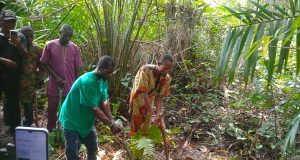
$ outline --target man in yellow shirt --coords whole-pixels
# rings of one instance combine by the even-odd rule
[[[151,123],[151,117],[154,113],[153,109],[154,101],[157,98],[155,121],[157,122],[162,114],[162,101],[163,97],[168,96],[171,79],[169,72],[172,70],[174,61],[172,55],[168,54],[163,54],[159,59],[157,66],[152,64],[147,64],[141,67],[135,77],[132,90],[130,98],[131,122],[131,136],[138,132],[147,133],[147,129],[148,129]]]

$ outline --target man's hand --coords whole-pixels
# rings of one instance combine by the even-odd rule
[[[96,117],[105,124],[110,126],[110,128],[112,132],[113,133],[115,134],[120,132],[122,131],[122,127],[116,124],[107,117],[99,107],[94,107],[92,110],[92,111],[95,116]]]
[[[19,37],[15,36],[11,36],[9,40],[10,42],[10,43],[19,48],[21,45],[21,39]]]
[[[124,129],[122,127],[114,123],[113,124],[111,127],[111,130],[113,134],[116,134],[122,131]]]
[[[56,78],[56,82],[59,88],[62,88],[60,89],[64,88],[64,84],[67,82],[65,81],[60,77],[58,75]]]
[[[154,113],[152,106],[149,108],[148,107],[148,112],[147,115],[148,113],[151,117]]]
[[[13,68],[17,68],[18,67],[16,63],[16,62],[13,61],[9,59],[3,58],[1,58],[1,62],[3,62],[5,66],[6,66],[11,69]]]

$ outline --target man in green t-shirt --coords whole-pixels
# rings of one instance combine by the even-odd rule
[[[86,73],[80,77],[75,81],[62,106],[60,111],[59,120],[64,130],[64,134],[66,145],[66,152],[67,160],[75,160],[79,159],[78,154],[82,142],[86,146],[87,150],[87,160],[96,160],[97,146],[97,134],[94,125],[95,119],[97,118],[105,124],[110,126],[113,133],[117,133],[122,130],[120,126],[116,125],[113,121],[111,113],[109,99],[107,91],[108,87],[108,83],[107,80],[114,70],[114,60],[109,56],[102,56],[99,60],[97,67],[94,71]]]

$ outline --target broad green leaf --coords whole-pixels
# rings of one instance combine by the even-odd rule
[[[288,32],[287,35],[288,36],[284,39],[283,44],[284,45],[294,36],[295,32],[300,26],[300,16],[299,16],[294,19],[295,20],[290,19],[291,23],[292,23],[290,28],[285,31]]]
[[[232,58],[232,62],[229,75],[229,83],[231,83],[233,81],[236,67],[240,56],[243,49],[248,36],[253,34],[254,26],[248,26],[244,33],[242,31],[242,33],[239,37],[235,46],[235,50],[234,54]],[[252,33],[249,33],[250,32]]]
[[[268,54],[269,58],[268,69],[268,83],[270,83],[272,79],[272,76],[274,72],[274,68],[276,59],[276,53],[277,49],[278,37],[277,38],[276,33],[279,29],[281,21],[279,20],[277,20],[275,26],[273,21],[272,23],[271,21],[270,25],[269,36],[271,36],[271,41],[269,45],[269,49]]]
[[[266,36],[268,37],[264,37],[262,40],[262,53],[261,51],[262,56],[266,55],[267,53],[267,49],[269,45],[271,38],[270,36]]]
[[[277,10],[284,15],[288,17],[291,16],[283,9],[285,8],[281,8],[281,6],[274,4],[273,3],[273,7]]]
[[[251,8],[245,8],[250,11],[254,14],[256,15],[256,17],[260,18],[262,20],[268,20],[272,19],[268,16],[267,16],[264,14],[258,11]]]
[[[251,0],[248,0],[258,8],[260,9],[261,12],[262,10],[262,14],[265,13],[265,15],[266,15],[271,18],[275,18],[272,12],[268,10],[264,7],[259,4],[258,3]]]
[[[228,65],[228,62],[231,56],[233,48],[234,48],[234,44],[236,43],[237,38],[242,30],[243,29],[238,28],[236,32],[233,33],[231,40],[226,51],[223,62],[222,67],[221,73],[224,73],[225,72]]]
[[[251,73],[251,79],[253,78],[257,61],[258,59],[258,49],[261,44],[263,35],[264,33],[265,26],[265,22],[263,22],[258,25],[256,33],[253,40],[252,47],[250,51],[245,59],[246,60],[244,70],[244,79],[247,86],[249,76]]]
[[[246,22],[248,21],[241,17],[243,16],[239,15],[242,14],[237,12],[236,11],[229,7],[225,6],[223,7],[225,8],[235,17],[245,23],[248,23]]]
[[[289,0],[290,4],[290,8],[293,16],[295,16],[295,5],[293,1],[294,0]]]
[[[290,49],[289,49],[292,39],[292,35],[290,38],[289,36],[291,29],[292,23],[292,19],[288,19],[290,20],[284,20],[284,26],[283,30],[285,34],[284,35],[283,41],[282,43],[282,47],[280,51],[280,55],[279,59],[277,72],[280,73],[282,72],[283,66],[284,65],[286,66],[288,61],[288,57]]]
[[[264,34],[265,26],[266,25],[264,21],[262,24],[261,22],[261,26],[257,29],[259,29],[258,31],[257,38],[256,36],[257,41],[261,41],[259,40],[263,41],[268,38],[269,37],[267,37],[263,39],[262,39]],[[258,49],[254,52],[253,57],[253,63],[254,63],[251,70],[251,80],[253,79],[256,68],[256,66],[258,59]]]
[[[298,0],[294,0],[295,12],[299,12],[299,5]]]
[[[225,62],[227,51],[229,48],[230,43],[236,31],[236,28],[233,29],[228,31],[228,32],[224,41],[221,51],[217,67],[216,68],[216,75],[217,81],[219,81],[221,77],[222,74],[223,76],[223,67],[224,69],[226,64],[227,65],[226,63],[225,65]]]
[[[252,21],[253,16],[250,14],[253,12],[246,10],[245,10],[241,8],[236,9],[240,12],[242,17],[240,18],[244,18],[251,24],[253,23],[253,19]]]
[[[292,121],[292,125],[290,130],[284,139],[278,142],[277,144],[282,144],[282,149],[281,147],[282,152],[282,156],[285,157],[286,155],[286,150],[291,147],[293,147],[293,145],[295,141],[295,137],[297,132],[299,128],[300,118],[300,114],[298,114]]]
[[[242,50],[247,53],[249,52],[247,51],[249,51],[251,47],[251,43],[253,38],[253,36],[255,32],[255,26],[253,25],[250,30],[249,33],[249,35],[248,35],[246,40],[244,49]]]
[[[294,145],[295,143],[295,138],[299,128],[299,124],[300,120],[299,117],[296,122],[295,121],[291,130],[290,137],[290,141],[289,142],[290,146]]]
[[[235,70],[239,56],[240,54],[243,36],[239,36],[235,45],[234,54],[232,60],[232,64],[230,69],[229,78],[229,83],[231,83],[233,81]]]
[[[295,0],[298,2],[294,4],[297,6],[295,6],[296,8],[296,12],[300,13],[300,4],[299,0]]]
[[[157,143],[162,143],[162,137],[161,132],[159,128],[155,126],[151,126],[149,129],[148,138]]]
[[[300,68],[300,28],[297,29],[298,32],[296,38],[296,49],[297,47],[296,52],[296,67],[297,65],[296,73],[299,74]]]

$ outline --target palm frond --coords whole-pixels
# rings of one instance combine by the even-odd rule
[[[288,19],[290,20],[284,20],[283,23],[284,25],[283,32],[285,32],[285,34],[282,43],[282,47],[280,51],[280,55],[279,59],[277,72],[280,73],[282,72],[283,67],[287,65],[288,61],[289,49],[292,39],[291,35],[290,37],[289,35],[292,30],[291,31],[292,21],[293,23],[292,19]]]
[[[296,64],[297,70],[296,68],[296,73],[299,74],[300,68],[300,28],[298,28],[297,31],[298,32],[296,38],[296,49],[297,47],[296,52]]]
[[[280,20],[279,20],[275,22],[275,25],[274,22],[271,22],[270,25],[269,35],[271,39],[271,40],[269,44],[268,57],[269,57],[268,66],[268,83],[270,83],[272,79],[272,76],[274,72],[275,63],[276,59],[277,46],[278,40],[277,34],[274,33],[279,29],[281,22]]]
[[[247,54],[245,58],[244,75],[244,80],[246,84],[247,85],[249,78],[250,75],[252,80],[252,78],[253,78],[257,62],[258,58],[258,48],[260,47],[262,40],[263,34],[264,36],[265,22],[261,23],[257,26],[257,30],[252,43],[253,44],[250,49],[250,50]]]
[[[295,44],[300,45],[299,31],[300,23],[300,16],[297,16],[299,5],[298,0],[290,1],[290,8],[293,7],[295,11],[290,10],[280,6],[273,4],[275,11],[271,10],[268,4],[263,5],[251,0],[250,3],[254,5],[257,9],[249,8],[245,8],[233,9],[229,7],[224,7],[231,13],[242,22],[246,23],[245,25],[234,27],[239,29],[231,29],[228,33],[227,37],[224,41],[216,70],[216,79],[220,80],[223,75],[226,74],[226,69],[230,62],[229,77],[229,82],[233,81],[238,62],[243,61],[245,62],[243,68],[244,81],[247,85],[249,78],[252,79],[255,73],[256,64],[260,57],[267,59],[266,68],[268,73],[267,80],[270,83],[274,74],[274,70],[277,70],[277,73],[281,73],[289,63],[290,54],[293,42],[293,38],[296,34],[298,35]],[[298,73],[300,69],[300,51],[296,50],[297,72]],[[250,26],[257,26],[251,34]],[[261,52],[260,51],[268,52],[267,57],[264,53],[260,56]],[[277,55],[277,50],[281,51]],[[253,37],[249,36],[254,34],[254,38]],[[279,41],[282,45],[278,45]],[[262,46],[262,50],[258,49]],[[267,34],[264,33],[266,29]],[[244,36],[248,34],[247,38]]]
[[[236,67],[237,67],[238,61],[247,39],[250,35],[250,38],[253,34],[254,28],[254,26],[248,26],[245,32],[241,31],[236,43],[235,48],[234,54],[232,58],[232,61],[229,76],[229,83],[231,83],[233,81]]]

